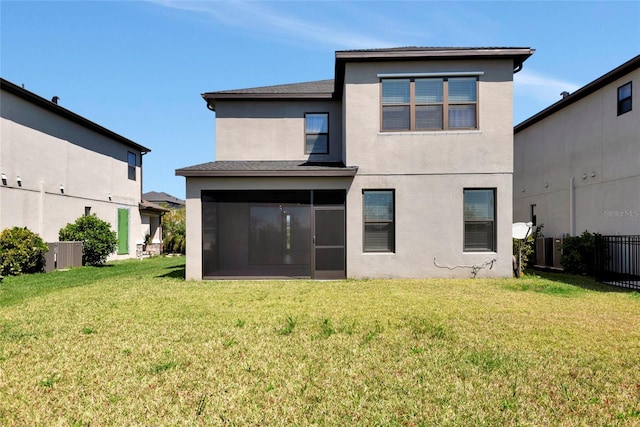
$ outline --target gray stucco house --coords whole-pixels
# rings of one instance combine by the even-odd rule
[[[142,157],[151,150],[58,105],[56,97],[51,101],[1,78],[0,111],[0,230],[14,226],[27,227],[38,234],[47,242],[57,242],[59,229],[83,215],[93,214],[110,223],[118,236],[118,248],[112,259],[135,257],[147,235],[152,236],[155,244],[160,245],[161,237],[159,217],[164,209],[148,205],[141,206],[142,172]]]
[[[530,221],[544,225],[543,233],[551,238],[579,234],[586,230],[607,235],[640,235],[640,108],[634,96],[640,86],[640,54],[572,93],[566,95],[554,104],[519,124],[515,128],[514,220],[519,221]]]
[[[216,113],[216,161],[178,169],[175,174],[186,177],[187,235],[187,278],[262,277],[360,278],[369,277],[470,277],[470,266],[483,267],[479,276],[510,276],[512,271],[513,75],[534,52],[531,48],[406,48],[336,51],[335,74],[332,80],[203,93],[208,108]]]

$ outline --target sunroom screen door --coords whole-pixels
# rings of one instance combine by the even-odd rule
[[[344,278],[346,274],[345,269],[345,208],[332,206],[330,207],[314,207],[314,237],[313,241],[314,251],[313,277],[317,279],[337,279]]]

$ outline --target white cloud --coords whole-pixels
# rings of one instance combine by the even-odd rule
[[[362,33],[354,29],[347,29],[331,25],[331,23],[317,24],[317,16],[311,15],[307,18],[300,17],[277,9],[278,3],[235,1],[194,1],[162,0],[147,0],[152,3],[165,7],[207,15],[220,24],[270,36],[275,36],[288,43],[312,43],[317,46],[328,46],[338,49],[351,49],[394,46],[395,43]],[[299,10],[307,13],[314,8],[305,8],[303,1]]]
[[[580,88],[580,86],[571,82],[561,80],[551,76],[543,74],[529,68],[525,67],[522,71],[514,75],[514,91],[516,95],[531,98],[543,103],[550,104],[554,103],[561,99],[561,92],[566,91],[571,93]]]

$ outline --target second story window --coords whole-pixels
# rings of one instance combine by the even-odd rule
[[[618,88],[617,109],[617,116],[621,115],[632,110],[632,83],[630,82]]]
[[[381,104],[382,115],[381,126],[381,131],[405,131],[467,129],[478,129],[477,113],[477,77],[460,77],[395,78],[381,80],[382,89]]]
[[[328,113],[307,113],[305,116],[305,154],[328,154],[329,152],[328,130],[329,124],[329,117]]]
[[[128,179],[132,180],[136,180],[136,163],[137,157],[135,153],[131,152],[127,152],[128,170]]]

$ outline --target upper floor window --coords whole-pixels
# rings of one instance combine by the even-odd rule
[[[627,112],[632,110],[632,83],[630,82],[618,88],[617,107],[617,115],[621,115]]]
[[[328,154],[329,150],[328,132],[329,122],[329,113],[307,113],[305,116],[305,154]]]
[[[128,179],[132,180],[136,180],[136,169],[137,157],[135,153],[131,152],[127,152],[128,170]]]
[[[492,252],[496,250],[496,246],[495,189],[464,189],[464,251],[487,251]]]
[[[382,79],[382,107],[382,131],[408,131],[431,130],[478,129],[477,86],[478,77],[439,77]]]

